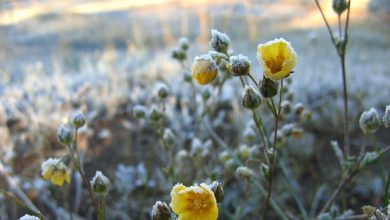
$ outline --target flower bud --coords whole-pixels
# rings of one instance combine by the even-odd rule
[[[294,127],[291,132],[292,136],[295,138],[299,138],[303,137],[304,133],[304,130],[303,129],[298,127]]]
[[[150,120],[155,121],[155,122],[160,120],[163,116],[163,115],[159,108],[156,105],[152,106],[149,114],[149,116]]]
[[[165,128],[163,135],[163,139],[165,143],[168,147],[172,147],[175,143],[175,140],[176,138],[171,129],[167,128],[166,130]]]
[[[248,57],[244,56],[240,54],[241,55],[235,56],[231,56],[230,58],[230,62],[232,71],[232,75],[236,76],[240,76],[249,75],[250,71],[251,62],[249,61]]]
[[[59,142],[63,144],[67,145],[71,144],[74,139],[74,129],[71,125],[67,124],[61,124],[58,130],[57,135]]]
[[[233,158],[231,158],[227,160],[224,162],[224,167],[228,170],[233,170],[238,166],[236,162]]]
[[[177,61],[182,61],[186,59],[187,57],[187,55],[185,51],[180,48],[176,48],[172,50],[171,54],[172,58],[179,60]]]
[[[217,181],[214,181],[213,183],[209,185],[214,194],[214,195],[216,199],[217,203],[222,203],[224,198],[224,192],[222,184]]]
[[[245,145],[241,145],[236,151],[237,157],[241,159],[242,161],[246,161],[249,158],[250,154],[250,149],[249,147]]]
[[[146,107],[141,105],[137,105],[133,107],[133,116],[138,119],[144,118],[146,114]]]
[[[291,112],[291,102],[287,100],[283,100],[285,101],[282,101],[281,105],[283,114],[287,114]]]
[[[304,110],[304,105],[302,103],[298,103],[294,105],[294,112],[297,116],[301,115],[301,114]]]
[[[263,77],[263,78],[260,83],[260,91],[263,97],[267,98],[271,98],[277,95],[279,86],[278,82],[274,80]]]
[[[244,94],[242,100],[242,104],[244,108],[251,109],[255,109],[260,106],[261,102],[261,98],[259,94],[250,86],[245,86],[245,89]]]
[[[221,162],[225,162],[230,159],[231,159],[231,155],[230,155],[229,151],[225,151],[227,150],[223,151],[221,153],[220,152],[218,157]]]
[[[227,53],[228,49],[229,49],[230,39],[226,34],[219,32],[216,30],[212,30],[211,33],[212,37],[211,38],[210,45],[215,51],[223,53]]]
[[[182,50],[186,51],[189,47],[189,42],[187,38],[185,37],[181,37],[179,40],[179,46]]]
[[[169,92],[167,85],[164,83],[159,83],[157,86],[157,94],[161,99],[165,99],[168,96]]]
[[[247,167],[245,166],[241,166],[236,169],[236,173],[239,177],[248,179],[252,177],[253,175],[253,171]]]
[[[379,117],[377,111],[373,108],[372,108],[368,111],[364,111],[361,115],[359,121],[360,128],[361,128],[363,132],[367,134],[370,133],[374,133],[380,126],[380,122]]]
[[[186,82],[192,82],[192,77],[191,73],[190,73],[186,71],[183,73],[183,80]]]
[[[194,62],[192,68],[192,76],[195,81],[201,85],[205,85],[209,83],[216,78],[217,74],[217,65],[210,55],[206,54],[201,56],[195,57]]]
[[[347,4],[346,0],[333,0],[333,5],[332,3],[333,9],[338,15],[341,15],[347,8],[348,7]]]
[[[81,112],[79,112],[75,114],[72,119],[73,126],[77,129],[81,127],[85,124],[86,120],[84,114]]]
[[[95,193],[105,195],[108,191],[111,184],[109,179],[100,171],[96,171],[95,175],[91,181],[90,182],[92,188]]]
[[[246,140],[249,144],[251,144],[255,142],[257,138],[257,134],[252,127],[248,126],[244,131],[244,134],[243,134]]]
[[[385,112],[383,118],[383,123],[386,128],[390,128],[390,105],[388,106],[386,106]]]
[[[206,89],[202,91],[202,96],[203,100],[207,101],[211,96],[211,91],[208,89]]]
[[[171,218],[171,209],[165,202],[157,201],[153,206],[151,214],[151,219],[154,220],[170,220]]]
[[[305,110],[301,113],[300,118],[301,122],[305,122],[311,120],[312,116],[313,113],[309,110]]]

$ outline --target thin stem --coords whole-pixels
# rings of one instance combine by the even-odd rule
[[[253,119],[257,128],[263,143],[264,147],[264,156],[266,159],[268,164],[269,162],[270,164],[270,158],[269,160],[268,153],[269,149],[267,141],[265,137],[266,136],[263,129],[264,126],[262,121],[260,117],[258,115],[256,111],[257,110],[253,110]]]
[[[332,43],[335,45],[336,45],[335,37],[334,39],[333,33],[327,20],[319,3],[318,0],[314,0],[319,10],[326,25],[328,31],[330,35]]]
[[[343,90],[344,111],[344,153],[346,158],[350,157],[349,156],[349,150],[350,146],[349,139],[349,129],[348,102],[347,80],[346,77],[345,58],[345,53],[342,55],[340,55],[341,68],[342,72]]]
[[[258,83],[254,77],[250,72],[249,75],[248,75],[250,79],[254,82],[254,83],[259,89],[259,84]]]
[[[1,189],[0,188],[0,193],[1,193],[6,197],[13,200],[15,202],[20,206],[27,209],[35,215],[39,217],[39,219],[44,220],[45,218],[39,210],[32,209],[32,208],[27,205],[21,200],[15,196],[10,193],[5,191]]]
[[[99,200],[98,219],[101,220],[105,220],[106,215],[105,212],[105,199],[103,194],[100,194],[99,196]]]
[[[243,87],[245,87],[246,84],[245,83],[244,79],[241,77],[239,77]]]
[[[387,177],[387,178],[384,194],[384,207],[387,207],[389,205],[389,201],[390,185],[390,169]]]
[[[281,108],[281,104],[283,97],[283,79],[281,79],[281,83],[280,94],[279,98],[278,109],[275,119],[274,139],[274,140],[272,152],[272,156],[271,161],[270,159],[271,165],[268,180],[268,188],[266,200],[263,211],[263,215],[262,219],[266,219],[267,212],[271,195],[272,193],[273,177],[273,173],[275,168],[276,154],[276,150],[277,134],[280,116]]]
[[[73,142],[73,146],[69,146],[68,149],[69,147],[70,154],[76,169],[79,173],[82,178],[84,184],[88,191],[96,210],[97,213],[99,209],[99,207],[98,202],[95,197],[88,180],[85,175],[83,171],[81,166],[80,155],[78,151],[77,134],[78,129],[75,129],[75,138]],[[77,159],[75,156],[73,151],[75,151],[77,156]]]
[[[338,27],[339,37],[341,38],[342,37],[341,22],[341,16],[342,15],[338,14]]]

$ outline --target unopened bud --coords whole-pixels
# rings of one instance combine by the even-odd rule
[[[63,144],[67,145],[71,144],[74,139],[74,128],[69,124],[61,124],[58,130],[57,135],[59,142]]]
[[[220,152],[218,157],[221,162],[225,162],[230,159],[231,159],[231,155],[230,155],[229,151],[225,151],[227,150],[223,151],[221,153]]]
[[[242,104],[244,108],[251,109],[255,109],[260,106],[261,102],[261,98],[259,94],[250,86],[245,86],[245,89],[244,94],[242,100]]]
[[[241,166],[236,169],[236,173],[239,177],[248,179],[252,177],[253,175],[253,171],[247,167],[245,166]]]
[[[361,128],[364,133],[374,133],[380,126],[380,122],[379,117],[377,111],[373,108],[372,108],[368,111],[364,111],[361,115],[359,121],[360,128]]]
[[[254,130],[253,128],[248,126],[244,131],[244,134],[243,134],[246,140],[249,144],[251,144],[255,142],[257,138],[257,134]]]
[[[230,40],[230,38],[224,33],[219,32],[216,30],[212,30],[211,33],[212,37],[211,38],[210,45],[215,51],[223,53],[227,53],[229,48]]]
[[[182,61],[186,59],[187,57],[187,55],[185,51],[180,48],[176,48],[172,50],[171,54],[172,58],[179,60],[177,61]]]
[[[264,76],[260,83],[260,91],[263,97],[267,98],[271,98],[277,95],[279,86],[278,82],[271,79],[269,79],[265,77]]]
[[[213,183],[209,185],[214,194],[214,195],[216,199],[217,203],[222,203],[224,198],[224,192],[222,184],[217,181],[214,181]]]
[[[211,96],[211,91],[208,89],[206,89],[202,91],[202,96],[203,100],[207,101]]]
[[[192,77],[191,73],[190,73],[186,71],[183,73],[183,80],[186,82],[192,82]]]
[[[186,51],[189,47],[189,42],[187,38],[183,37],[182,36],[179,40],[179,46],[182,50]]]
[[[75,114],[72,119],[73,126],[77,129],[81,127],[85,124],[86,120],[84,114],[81,112],[79,112]]]
[[[162,99],[165,99],[168,95],[169,94],[169,90],[166,84],[164,83],[159,83],[157,86],[157,92],[158,96]]]
[[[138,119],[144,118],[146,115],[146,107],[141,105],[137,105],[133,107],[133,116]]]
[[[302,103],[298,103],[294,105],[294,112],[297,116],[301,115],[301,114],[304,110],[305,109],[303,104]]]
[[[341,15],[347,8],[348,7],[347,4],[346,0],[333,0],[333,5],[332,3],[333,9],[338,15]]]
[[[152,121],[156,121],[155,122],[160,120],[163,116],[160,110],[157,106],[154,105],[154,107],[153,105],[150,111],[149,116]]]
[[[311,120],[312,116],[312,112],[309,110],[305,110],[301,113],[300,118],[300,119],[303,123],[304,122]]]
[[[291,135],[295,138],[299,138],[303,137],[304,133],[304,130],[303,129],[298,127],[294,127],[291,132]]]
[[[249,61],[248,57],[244,56],[240,54],[241,55],[235,56],[231,56],[230,58],[230,62],[232,70],[232,75],[236,76],[240,76],[249,75],[250,71],[251,62]]]
[[[107,193],[111,184],[109,179],[100,171],[96,171],[95,175],[91,181],[90,183],[92,188],[95,193],[101,194],[103,195]]]
[[[287,114],[291,112],[291,102],[287,100],[284,100],[281,104],[283,114]]]
[[[386,128],[390,128],[390,105],[386,106],[385,112],[383,118],[383,123]]]
[[[166,130],[165,128],[163,135],[163,139],[165,143],[168,147],[172,147],[175,143],[175,139],[176,139],[174,134],[173,133],[171,129],[167,128]]]
[[[153,206],[151,214],[151,219],[154,220],[170,220],[171,218],[171,209],[165,202],[157,201]]]

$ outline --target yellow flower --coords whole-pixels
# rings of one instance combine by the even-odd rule
[[[171,192],[172,201],[170,205],[175,213],[179,216],[178,220],[217,220],[218,216],[218,211],[217,202],[213,192],[209,186],[203,183],[201,185],[197,185],[186,187],[182,184],[176,184],[173,188]]]
[[[41,173],[42,177],[46,180],[49,180],[55,185],[61,186],[66,182],[70,183],[70,175],[65,164],[59,159],[55,158],[56,159],[50,158],[49,159],[42,163],[41,168],[42,172]]]
[[[192,68],[192,75],[194,80],[198,83],[202,85],[205,85],[212,81],[217,75],[217,66],[214,60],[212,60],[211,56],[207,54],[195,58],[194,61]]]
[[[290,42],[287,41],[282,38],[276,39],[263,44],[258,45],[258,57],[259,61],[263,66],[265,72],[264,73],[267,78],[275,80],[281,79],[289,76],[292,72],[296,64],[297,56],[294,50],[291,46]]]

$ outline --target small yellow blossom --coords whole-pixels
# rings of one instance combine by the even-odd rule
[[[217,220],[218,216],[218,211],[217,202],[213,192],[209,186],[203,183],[201,185],[197,185],[186,187],[182,184],[176,184],[173,188],[171,192],[172,201],[170,205],[175,213],[179,216],[178,220]]]
[[[217,66],[214,60],[212,60],[211,56],[207,54],[195,58],[194,61],[192,68],[192,75],[194,80],[198,83],[202,85],[205,85],[211,82],[217,75]]]
[[[41,164],[41,168],[42,172],[41,173],[42,176],[45,180],[49,180],[55,185],[61,186],[66,182],[70,183],[70,175],[65,164],[59,159],[55,158],[56,159],[50,158]]]
[[[259,61],[263,66],[265,72],[264,73],[267,78],[275,80],[281,79],[289,76],[292,72],[296,64],[297,56],[294,50],[291,46],[290,42],[289,42],[281,38],[277,39],[268,42],[264,44],[260,44],[258,47],[258,57]]]

